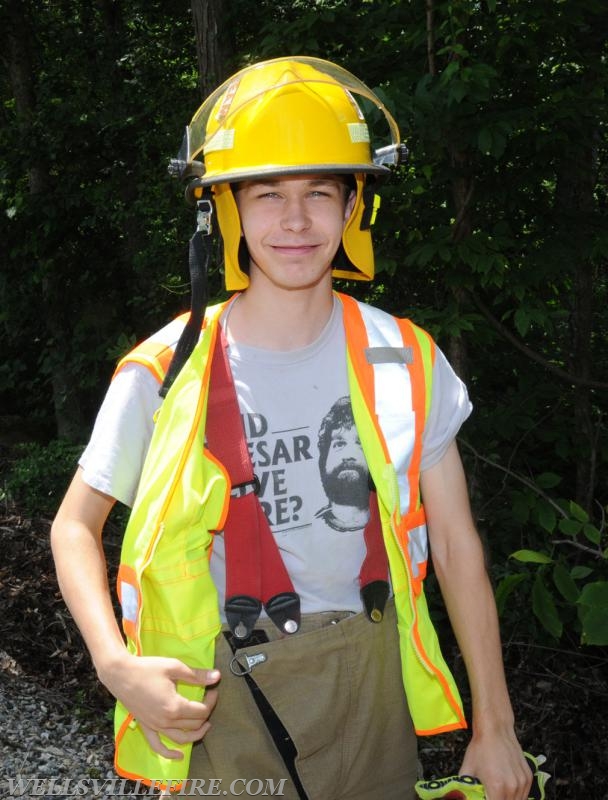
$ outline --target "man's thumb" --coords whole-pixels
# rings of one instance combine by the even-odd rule
[[[188,684],[206,686],[211,686],[215,684],[220,680],[221,674],[219,670],[215,669],[209,669],[191,668],[182,662],[178,662],[172,671],[172,676],[174,680],[181,681]]]

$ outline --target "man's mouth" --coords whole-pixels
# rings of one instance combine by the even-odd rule
[[[314,251],[319,246],[316,244],[276,244],[271,246],[273,251],[280,254],[291,255],[307,255]]]

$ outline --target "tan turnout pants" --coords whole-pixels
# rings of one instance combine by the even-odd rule
[[[189,779],[179,796],[203,796],[205,792],[226,797],[278,796],[291,800],[302,798],[263,720],[245,678],[235,676],[231,670],[248,669],[247,657],[255,659],[250,675],[270,703],[295,746],[297,776],[308,800],[413,800],[417,768],[416,738],[403,691],[394,604],[390,600],[383,622],[374,625],[363,615],[334,612],[306,615],[298,634],[283,638],[271,622],[263,619],[256,625],[275,641],[232,651],[223,634],[216,642],[216,666],[222,671],[218,703],[211,718],[212,727],[204,739],[193,748]]]

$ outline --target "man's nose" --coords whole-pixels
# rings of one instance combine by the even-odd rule
[[[301,198],[288,198],[283,209],[283,214],[281,224],[284,229],[299,232],[307,229],[310,225],[310,217],[307,211],[305,203]]]

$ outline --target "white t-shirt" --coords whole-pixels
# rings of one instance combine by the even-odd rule
[[[365,553],[363,530],[367,518],[368,472],[353,421],[349,397],[345,352],[346,346],[341,304],[336,300],[331,317],[318,339],[308,347],[287,351],[270,351],[231,342],[229,357],[254,470],[261,484],[260,500],[305,613],[326,610],[360,610],[358,575]],[[132,363],[123,368],[112,382],[101,408],[90,441],[80,461],[87,484],[131,506],[154,427],[153,416],[160,403],[157,383],[146,368]],[[423,439],[421,469],[427,469],[440,460],[472,408],[465,388],[438,349],[434,367],[432,404]],[[223,609],[225,582],[224,546],[222,533],[216,534],[211,567]]]

